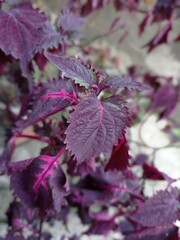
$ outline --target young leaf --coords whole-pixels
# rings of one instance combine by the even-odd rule
[[[126,76],[117,75],[119,76],[114,75],[116,76],[111,76],[106,78],[100,85],[103,87],[104,86],[112,88],[128,88],[129,90],[133,89],[134,90],[140,90],[138,91],[145,90],[150,90],[150,87],[146,85],[131,79],[132,78],[130,78]]]
[[[58,165],[58,161],[60,156],[65,152],[63,148],[55,157],[49,156],[40,156],[39,158],[21,161],[16,163],[11,163],[10,166],[11,170],[12,170],[10,187],[14,192],[14,194],[20,198],[28,207],[33,208],[39,208],[40,212],[42,215],[46,214],[46,210],[50,209],[54,206],[55,209],[59,211],[61,206],[61,205],[65,203],[64,196],[67,194],[68,188],[66,177],[63,171]]]
[[[50,53],[46,52],[45,55],[48,59],[50,61],[54,64],[63,72],[64,76],[65,76],[79,82],[86,83],[89,85],[91,85],[95,82],[96,78],[95,74],[91,70],[86,67],[77,59],[73,57],[68,57],[57,55]]]
[[[126,169],[129,164],[128,161],[130,157],[128,152],[129,148],[125,137],[124,135],[120,141],[119,141],[118,145],[114,147],[112,152],[111,157],[107,164],[105,168],[105,171],[112,170],[122,171]]]
[[[165,191],[160,191],[151,198],[149,199],[141,206],[133,217],[133,219],[145,226],[151,227],[160,226],[168,226],[172,224],[173,224],[173,222],[177,220],[178,216],[178,212],[180,208],[180,200],[179,202],[180,195],[180,191],[176,188],[172,188],[171,192]]]
[[[0,47],[7,55],[11,54],[14,58],[20,60],[23,75],[27,77],[28,70],[28,66],[29,62],[33,56],[37,44],[37,40],[39,36],[39,29],[42,28],[46,19],[44,15],[37,10],[32,8],[29,4],[21,4],[23,5],[18,5],[11,8],[9,12],[5,12],[2,10],[0,10]]]
[[[76,107],[74,112],[70,115],[70,123],[66,131],[66,136],[65,143],[67,144],[67,148],[75,157],[78,163],[82,163],[84,161],[97,156],[102,152],[109,154],[112,151],[113,145],[116,145],[125,132],[126,127],[129,126],[129,121],[130,121],[127,108],[125,107],[123,102],[117,97],[112,97],[103,101],[100,100],[92,96],[88,96],[81,101]]]
[[[16,125],[18,128],[18,130],[21,130],[28,126],[33,124],[46,118],[51,115],[56,113],[73,104],[77,103],[77,98],[75,93],[73,84],[70,80],[64,79],[60,79],[58,80],[54,80],[48,83],[44,84],[36,90],[35,89],[34,96],[34,100],[32,103],[32,111],[27,113],[27,119],[18,121]]]

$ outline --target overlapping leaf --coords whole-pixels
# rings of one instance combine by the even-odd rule
[[[136,90],[150,90],[150,87],[146,85],[136,81],[126,76],[116,75],[115,76],[111,76],[106,78],[100,85],[103,87],[108,87],[117,89],[118,88],[127,88],[131,90],[131,89]]]
[[[118,145],[113,148],[112,154],[105,168],[106,171],[111,170],[123,171],[123,170],[127,169],[127,168],[129,164],[128,159],[129,161],[130,156],[128,152],[129,148],[125,137],[124,135],[120,141],[119,141]]]
[[[50,23],[51,22],[46,21],[44,25],[39,31],[39,40],[38,38],[37,46],[35,50],[37,52],[41,52],[42,50],[46,50],[50,48],[57,48],[59,44],[62,44],[63,40],[62,41],[62,36],[57,32],[53,28]]]
[[[120,185],[120,184],[124,183],[124,177],[122,174],[115,172],[104,172],[103,168],[99,168],[95,170],[97,171],[92,173],[92,172],[81,179],[77,188],[72,192],[72,196],[71,197],[73,202],[78,203],[79,203],[83,206],[89,206],[92,204],[98,204],[96,203],[104,204],[111,203],[117,201],[122,195],[122,191]]]
[[[46,19],[44,15],[37,10],[32,8],[29,4],[22,4],[11,8],[9,12],[5,12],[2,10],[0,10],[0,47],[7,55],[11,54],[14,58],[20,60],[23,75],[27,76],[28,70],[28,66],[29,62],[33,56],[36,46],[39,35],[39,31],[43,26]]]
[[[65,143],[67,144],[67,148],[71,153],[76,158],[78,163],[82,163],[84,161],[97,156],[102,152],[107,154],[111,153],[113,146],[117,144],[119,139],[122,137],[125,132],[126,127],[129,126],[129,118],[128,111],[123,102],[117,97],[112,97],[103,101],[100,100],[93,96],[88,96],[81,101],[76,107],[70,118],[70,123],[66,131],[66,136]]]
[[[68,106],[74,104],[77,100],[76,95],[74,91],[73,83],[70,81],[66,79],[58,79],[60,80],[55,80],[43,85],[43,86],[39,87],[34,93],[34,100],[32,103],[32,107],[33,105],[31,112],[27,113],[28,118],[25,120],[21,120],[17,122],[17,124],[18,130],[22,130],[22,129],[39,121],[45,119],[45,118],[62,110]]]
[[[153,100],[151,105],[151,109],[154,110],[161,110],[162,114],[162,117],[166,117],[171,114],[175,107],[178,101],[178,93],[179,89],[171,84],[167,83],[167,84],[161,86],[155,93],[153,97]]]
[[[91,85],[95,82],[96,78],[96,77],[93,72],[93,71],[84,66],[79,60],[74,57],[68,57],[57,55],[50,53],[46,52],[45,55],[48,59],[50,61],[58,67],[63,73],[63,75],[72,79],[79,83],[85,83],[89,85]]]
[[[62,169],[58,166],[58,162],[59,158],[63,153],[63,148],[55,157],[49,156],[40,156],[39,158],[21,161],[16,163],[11,163],[10,167],[12,171],[11,178],[11,182],[10,186],[16,196],[17,195],[29,208],[39,208],[41,214],[44,215],[46,211],[50,209],[54,206],[55,209],[59,211],[62,204],[65,204],[64,196],[67,194],[68,188],[66,177]]]
[[[135,220],[145,226],[151,227],[158,226],[168,226],[172,224],[179,217],[178,212],[180,208],[180,191],[176,188],[175,188],[170,191],[172,192],[164,191],[160,191],[155,195],[151,198],[146,201],[138,210],[136,214],[133,217]]]

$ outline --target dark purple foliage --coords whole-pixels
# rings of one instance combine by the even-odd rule
[[[12,7],[7,13],[0,9],[0,47],[5,53],[7,55],[11,54],[14,58],[20,60],[23,75],[27,77],[28,71],[28,65],[33,56],[37,46],[39,38],[39,32],[43,27],[46,20],[45,15],[41,13],[37,10],[32,8],[29,4],[24,4],[18,6]]]
[[[63,171],[58,165],[59,157],[63,154],[64,150],[62,149],[55,157],[49,156],[41,156],[38,158],[26,160],[16,163],[11,163],[10,168],[12,172],[11,175],[11,182],[10,186],[16,196],[17,196],[30,208],[38,208],[41,216],[45,215],[50,209],[54,207],[58,212],[61,208],[61,204],[67,204],[64,198],[67,194],[68,189],[68,185],[66,179],[66,177]]]
[[[144,177],[145,179],[160,180],[164,180],[165,178],[161,172],[156,168],[154,166],[147,164],[149,163],[144,163],[143,166],[143,171]]]
[[[30,112],[27,112],[27,116],[28,116],[26,120],[21,120],[17,122],[18,130],[21,130],[30,125],[43,120],[49,116],[58,112],[69,106],[77,103],[77,99],[75,91],[73,84],[70,80],[66,79],[61,79],[57,80],[54,80],[42,85],[42,86],[38,87],[33,93],[33,98],[31,110]]]
[[[107,86],[111,88],[116,88],[114,89],[121,88],[125,88],[137,90],[150,90],[150,86],[149,88],[148,86],[134,80],[126,76],[109,76],[111,77],[107,77],[101,84]]]
[[[108,162],[105,168],[106,171],[110,170],[114,170],[121,171],[126,170],[129,164],[128,161],[130,157],[129,153],[128,152],[129,148],[125,136],[123,136],[121,140],[120,138],[118,145],[115,147],[113,149],[111,157]]]
[[[68,163],[68,173],[72,175],[78,176],[82,176],[83,177],[90,173],[95,171],[96,167],[95,169],[95,159],[93,158],[90,159],[79,164],[78,164],[76,160],[72,158]]]
[[[98,220],[98,219],[93,221],[90,227],[86,233],[87,234],[103,235],[106,236],[110,231],[114,230],[113,227],[115,226],[114,219],[102,220]]]
[[[57,55],[52,54],[47,52],[45,55],[48,59],[49,60],[53,63],[61,70],[63,75],[76,81],[80,83],[86,83],[90,85],[92,85],[96,80],[96,76],[93,72],[93,71],[89,69],[81,63],[81,61],[73,57],[68,57]]]
[[[163,117],[167,120],[162,131],[166,133],[172,141],[167,147],[178,147],[179,133],[179,125],[174,117],[168,118],[179,102],[179,79],[172,76],[161,76],[153,74],[142,66],[132,65],[127,70],[127,75],[122,75],[121,62],[121,55],[111,56],[111,47],[104,48],[101,44],[94,48],[94,41],[118,34],[119,44],[128,36],[130,31],[126,26],[124,16],[133,18],[142,16],[138,29],[133,29],[139,37],[148,31],[151,24],[159,26],[158,30],[145,46],[149,52],[160,45],[179,41],[179,32],[173,39],[172,30],[177,31],[174,22],[179,16],[179,0],[154,1],[146,0],[143,4],[138,0],[67,0],[64,9],[55,9],[59,13],[56,17],[45,7],[47,11],[46,15],[34,6],[41,6],[43,1],[0,0],[0,136],[1,151],[0,160],[0,174],[9,178],[12,200],[6,212],[8,228],[6,236],[1,240],[47,240],[54,239],[53,232],[45,229],[44,223],[51,226],[60,221],[69,232],[68,222],[73,212],[77,214],[81,221],[86,227],[86,231],[81,234],[68,235],[70,240],[81,240],[83,234],[94,235],[104,235],[109,238],[108,234],[113,231],[123,234],[125,240],[179,240],[178,228],[174,224],[176,220],[180,220],[180,190],[172,185],[177,180],[158,170],[155,166],[154,161],[160,148],[150,147],[142,138],[143,125],[149,115],[155,112],[159,119]],[[89,16],[106,6],[115,8],[119,13],[109,24],[104,33],[89,39],[82,35],[82,29],[86,26],[93,29],[94,24],[98,24],[95,15]],[[29,146],[28,142],[19,148],[20,143],[31,139],[41,142],[46,145],[39,147],[39,153],[34,157],[19,161],[20,149]],[[167,183],[167,188],[156,193],[152,197],[147,198],[144,191],[146,180],[156,181],[161,180]],[[133,123],[138,125],[136,130],[138,138],[134,140],[133,131],[126,131]],[[67,238],[59,229],[59,239],[63,240]],[[117,75],[110,74],[119,71]],[[147,148],[153,154],[148,154]],[[113,64],[119,69],[114,69]]]
[[[150,22],[152,17],[152,14],[151,13],[147,13],[141,22],[139,26],[139,35],[143,34],[147,26]]]
[[[163,85],[160,87],[158,89],[155,93],[153,97],[151,108],[153,110],[160,110],[161,112],[161,117],[165,117],[171,114],[171,113],[174,109],[178,101],[178,94],[179,88],[172,85],[173,84],[168,83],[164,85]]]
[[[76,159],[80,163],[93,157],[97,157],[101,152],[107,154],[111,153],[113,146],[117,145],[118,141],[123,135],[125,133],[125,129],[129,126],[129,118],[127,109],[122,101],[116,97],[114,97],[101,101],[93,96],[88,96],[81,101],[76,107],[70,118],[70,123],[66,131],[66,137],[65,141],[67,148]]]
[[[11,158],[15,148],[15,142],[16,138],[14,137],[12,137],[7,144],[7,146],[4,150],[0,156],[0,174],[1,174],[7,171],[7,167],[9,161],[10,163]]]
[[[174,226],[172,227],[166,227],[168,226],[162,227],[154,227],[150,228],[142,227],[144,228],[139,228],[139,226],[135,226],[135,227],[131,225],[132,228],[130,232],[125,232],[125,236],[126,234],[125,240],[179,240],[178,233],[178,228]]]
[[[179,189],[175,188],[173,189],[172,187],[171,192],[165,191],[160,191],[156,193],[153,197],[149,199],[141,206],[133,217],[136,221],[140,223],[144,226],[152,227],[159,226],[168,226],[170,225],[180,217],[179,213],[178,212],[180,208],[179,200],[180,196],[180,192]]]
[[[157,22],[168,19],[167,20],[171,19],[173,12],[174,9],[176,4],[178,3],[178,0],[157,0],[157,2],[153,10],[153,18],[152,22]]]
[[[47,20],[44,24],[44,25],[39,31],[39,38],[35,51],[38,52],[42,52],[40,51],[54,48],[58,48],[58,45],[63,43],[63,40],[61,35],[59,34],[61,33],[56,32],[48,21]]]

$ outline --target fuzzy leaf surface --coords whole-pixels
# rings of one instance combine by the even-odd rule
[[[23,75],[27,77],[28,70],[28,66],[29,62],[33,56],[37,43],[39,35],[39,31],[43,26],[46,19],[44,15],[37,10],[32,8],[29,4],[23,4],[21,5],[15,6],[10,9],[9,12],[5,12],[2,10],[0,10],[0,47],[7,55],[11,54],[14,58],[20,60]]]
[[[53,54],[46,52],[45,55],[48,59],[50,61],[58,67],[58,69],[62,71],[64,75],[65,76],[79,82],[86,83],[90,85],[92,85],[96,79],[94,74],[93,71],[92,71],[83,65],[79,60],[74,57],[67,57]]]
[[[145,226],[151,227],[160,226],[168,226],[172,224],[178,217],[178,211],[180,208],[180,203],[179,199],[180,195],[180,191],[176,188],[173,188],[171,192],[165,191],[160,191],[151,198],[146,201],[138,210],[136,214],[133,217],[135,220]]]
[[[97,156],[102,152],[109,154],[112,150],[113,146],[118,143],[118,139],[122,137],[125,132],[126,127],[129,126],[129,118],[127,109],[124,105],[123,102],[116,97],[112,97],[103,101],[100,100],[93,96],[88,96],[81,101],[76,107],[74,112],[70,115],[70,123],[66,131],[66,136],[65,143],[67,144],[67,148],[76,159],[78,163],[82,163],[84,161]]]
[[[18,130],[21,130],[28,126],[33,124],[46,118],[49,116],[54,114],[73,104],[77,101],[75,92],[74,91],[74,87],[72,82],[66,79],[58,79],[60,80],[55,80],[45,84],[35,90],[33,97],[34,99],[32,103],[32,108],[31,112],[27,112],[27,119],[18,121],[17,124]]]

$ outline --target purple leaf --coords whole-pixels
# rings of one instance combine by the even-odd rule
[[[128,161],[130,157],[128,152],[129,148],[125,136],[123,136],[121,140],[119,142],[117,146],[113,148],[112,154],[110,159],[107,164],[105,168],[105,171],[111,170],[115,170],[120,171],[126,170],[129,164]]]
[[[152,105],[151,106],[151,110],[160,110],[164,112],[161,115],[161,117],[166,117],[170,115],[176,106],[176,105],[178,101],[178,91],[179,91],[178,87],[174,87],[172,84],[168,83],[167,84],[160,86],[158,90],[155,93],[153,97]]]
[[[133,219],[140,223],[144,226],[152,227],[157,226],[167,226],[173,224],[173,222],[177,220],[178,216],[178,212],[180,208],[180,192],[177,188],[173,188],[172,187],[171,192],[165,191],[160,191],[156,193],[153,197],[149,199],[141,206],[133,217]]]
[[[88,160],[80,164],[79,165],[75,159],[71,159],[68,163],[68,173],[71,175],[75,175],[79,176],[84,177],[88,174],[93,172],[94,170],[95,172],[95,160],[92,158]]]
[[[105,173],[103,169],[98,168],[95,172],[89,174],[80,181],[78,185],[78,188],[76,188],[71,197],[72,197],[72,201],[76,203],[79,203],[84,206],[89,206],[93,204],[107,204],[119,201],[120,196],[122,196],[123,192],[121,185],[122,183],[124,186],[124,176],[121,174],[117,172],[113,172],[109,171]]]
[[[17,130],[19,131],[30,125],[31,125],[46,118],[51,115],[56,113],[71,105],[76,104],[78,101],[75,93],[73,84],[70,80],[64,79],[60,79],[58,80],[54,80],[48,83],[44,84],[40,87],[33,93],[33,97],[34,99],[32,103],[32,111],[27,113],[27,119],[18,121],[16,124],[18,128]]]
[[[179,240],[178,233],[178,228],[174,226],[171,225],[171,226],[160,227],[158,226],[150,228],[149,227],[147,228],[143,227],[142,229],[139,229],[139,227],[133,231],[127,234],[124,233],[122,234],[127,235],[125,239],[126,240],[162,240]]]
[[[76,159],[78,163],[82,163],[84,161],[97,156],[102,152],[110,154],[114,145],[116,145],[125,132],[126,127],[128,127],[130,121],[127,108],[125,107],[123,102],[116,97],[112,97],[103,101],[100,100],[92,96],[90,96],[85,98],[76,106],[75,111],[71,114],[70,119],[70,123],[66,131],[66,136],[65,143],[67,144],[67,148]]]
[[[12,171],[11,177],[11,181],[10,186],[16,196],[18,196],[28,207],[33,208],[39,208],[41,215],[45,215],[47,211],[51,209],[54,206],[55,209],[59,211],[62,204],[65,204],[64,196],[67,195],[68,187],[65,175],[63,171],[58,165],[59,157],[61,157],[64,152],[63,148],[55,157],[49,156],[41,156],[38,158],[27,160],[22,161],[15,163],[11,163],[10,167]]]
[[[139,36],[141,36],[144,32],[147,26],[149,25],[152,18],[152,14],[148,12],[145,16],[142,21],[139,25]]]
[[[89,235],[89,234],[102,235],[106,236],[109,232],[114,230],[115,228],[115,224],[114,219],[111,219],[107,220],[94,220],[91,225],[90,227],[85,233]]]
[[[73,79],[76,81],[89,84],[90,85],[91,85],[95,82],[96,78],[96,75],[89,69],[80,62],[81,61],[73,57],[68,57],[57,55],[50,53],[46,52],[45,55],[48,59],[50,61],[58,67],[63,73],[66,77]]]
[[[174,9],[176,4],[179,1],[175,0],[157,0],[155,7],[154,5],[153,14],[153,18],[152,22],[157,22],[165,20],[170,20],[172,16],[173,12]]]
[[[146,85],[131,79],[132,78],[130,78],[126,76],[122,76],[118,75],[120,76],[111,76],[106,78],[100,85],[104,85],[111,88],[127,88],[131,90],[132,89],[141,91],[142,90],[150,90],[150,87]]]
[[[23,75],[27,77],[28,71],[28,65],[33,56],[34,52],[36,48],[37,40],[39,36],[39,29],[43,26],[46,19],[44,15],[37,10],[32,8],[29,4],[23,4],[14,7],[9,10],[9,12],[5,12],[0,9],[0,47],[7,55],[11,54],[14,58],[20,60]]]
[[[84,26],[84,19],[76,14],[66,11],[68,12],[65,12],[61,14],[60,15],[57,22],[58,27],[60,27],[60,28],[64,30],[62,31],[69,32],[79,32]]]
[[[8,142],[6,145],[5,149],[4,150],[0,156],[0,174],[1,174],[7,171],[8,165],[8,164],[10,161],[15,148],[15,143],[16,137],[12,137]]]
[[[63,40],[62,41],[62,36],[57,32],[54,30],[50,23],[51,22],[46,21],[44,25],[39,31],[39,37],[36,49],[35,48],[36,52],[42,52],[40,51],[54,48],[57,48],[59,44],[62,44]]]
[[[163,43],[169,43],[170,40],[169,36],[172,28],[172,23],[170,22],[168,22],[162,29],[158,31],[154,37],[146,44],[145,43],[144,47],[148,47],[148,52],[152,51],[154,48]]]
[[[34,58],[35,61],[41,71],[43,71],[48,61],[46,57],[41,53],[37,53]]]
[[[7,217],[8,221],[8,224],[10,227],[14,232],[18,232],[20,233],[25,230],[25,231],[28,230],[32,231],[33,234],[34,232],[32,227],[31,229],[31,224],[35,222],[37,219],[38,218],[37,211],[33,211],[29,209],[21,202],[16,198],[10,204],[8,209],[6,212]]]
[[[143,163],[143,167],[142,165],[143,169],[144,179],[159,180],[164,180],[165,178],[161,172],[156,168],[147,163]]]

